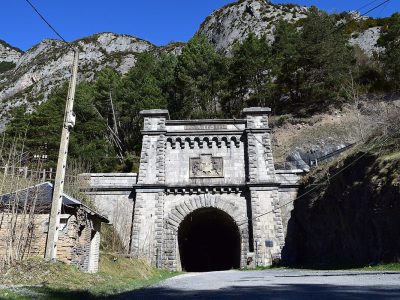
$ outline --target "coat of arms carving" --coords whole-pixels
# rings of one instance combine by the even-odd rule
[[[191,179],[192,178],[223,177],[223,157],[214,157],[210,154],[202,154],[198,157],[194,158],[190,158],[190,163],[189,165],[190,171],[189,171]]]

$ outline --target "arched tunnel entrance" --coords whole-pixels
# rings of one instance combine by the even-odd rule
[[[233,219],[226,213],[221,210],[214,208],[200,208],[190,214],[181,222],[178,232],[178,240],[182,269],[189,272],[198,272],[224,270],[240,267],[240,259],[241,247],[239,230]]]

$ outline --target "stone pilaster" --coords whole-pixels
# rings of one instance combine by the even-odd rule
[[[160,184],[164,184],[165,182],[165,157],[166,141],[166,137],[164,134],[160,134],[157,140],[156,145],[156,183]]]
[[[273,161],[271,137],[271,131],[268,125],[268,115],[270,112],[270,108],[247,108],[242,111],[246,119],[246,129],[245,129],[247,140],[247,147],[248,171],[247,178],[250,183],[271,183],[276,181]]]
[[[281,213],[279,206],[279,185],[277,184],[272,153],[271,133],[268,124],[268,115],[270,112],[270,108],[247,108],[243,110],[243,114],[246,119],[247,161],[248,159],[247,177],[247,181],[250,191],[250,198],[252,212],[251,217],[253,229],[254,252],[257,265],[271,265],[275,259],[279,259],[284,240],[284,236]]]
[[[136,198],[132,236],[132,244],[131,251],[135,256],[144,258],[152,263],[156,266],[160,266],[162,252],[163,230],[165,178],[166,123],[166,121],[169,117],[167,110],[146,110],[139,113],[144,117],[143,140],[138,179],[137,183],[141,187],[136,189]]]
[[[138,183],[141,184],[165,184],[165,157],[166,139],[165,135],[166,131],[166,121],[169,117],[168,111],[157,109],[155,110],[146,110],[139,112],[144,118],[143,140],[139,170]]]
[[[155,225],[154,232],[155,230],[154,248],[154,252],[153,263],[156,267],[161,268],[162,264],[164,248],[163,242],[164,238],[164,202],[165,194],[159,191],[156,197],[155,217],[156,217],[155,221]]]

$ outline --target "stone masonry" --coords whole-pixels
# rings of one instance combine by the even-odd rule
[[[246,266],[248,256],[253,256],[257,265],[271,265],[274,259],[279,259],[284,242],[284,228],[280,206],[279,193],[280,184],[277,180],[273,162],[271,139],[271,131],[268,125],[269,108],[248,108],[243,111],[243,120],[200,120],[180,121],[170,120],[167,110],[148,110],[141,113],[144,118],[143,143],[138,181],[134,186],[136,201],[133,219],[131,251],[135,256],[147,259],[157,266],[175,270],[181,270],[177,232],[181,222],[191,213],[199,208],[212,207],[226,212],[235,222],[240,232],[241,266]]]
[[[101,206],[100,211],[108,217],[116,226],[130,254],[148,261],[155,266],[175,270],[182,270],[178,233],[182,221],[201,209],[207,208],[222,211],[232,219],[240,235],[240,266],[252,265],[267,266],[280,259],[281,251],[285,241],[286,229],[292,206],[290,202],[296,198],[298,175],[295,171],[275,170],[272,152],[271,137],[271,130],[268,125],[269,108],[245,108],[242,119],[214,120],[169,120],[168,110],[147,110],[140,113],[144,117],[143,140],[138,174],[85,174],[91,181],[88,191],[96,205]],[[125,219],[123,227],[114,216],[116,207],[122,208],[120,218]]]

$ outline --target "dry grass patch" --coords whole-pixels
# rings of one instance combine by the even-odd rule
[[[23,300],[26,295],[26,286],[31,292],[39,294],[38,299],[70,299],[73,297],[88,299],[94,299],[116,294],[144,287],[173,276],[179,273],[155,269],[144,262],[136,259],[108,254],[102,254],[100,260],[100,272],[93,274],[83,273],[73,266],[67,265],[61,262],[53,263],[49,263],[38,257],[26,260],[10,268],[4,275],[0,275],[0,284],[3,285],[3,289],[0,288],[0,296],[5,299],[17,299],[16,296],[17,291]],[[4,296],[8,293],[10,297]],[[15,288],[16,286],[25,289]]]

